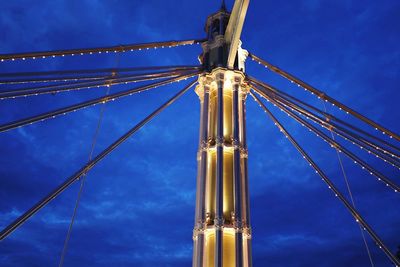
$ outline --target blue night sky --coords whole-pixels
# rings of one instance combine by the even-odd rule
[[[64,266],[191,266],[199,117],[199,103],[197,95],[191,90],[142,129],[92,170],[88,175]],[[295,75],[397,133],[400,131],[398,102],[400,98],[400,4],[398,0],[367,1],[344,0],[331,1],[325,0],[259,1],[252,0],[250,4],[242,38],[244,48]],[[344,207],[249,96],[247,104],[249,159],[249,179],[253,236],[253,266],[303,266],[336,267],[341,266],[364,267],[370,265],[358,226]],[[1,0],[0,5],[0,53],[93,47],[146,42],[203,38],[206,17],[219,9],[219,1],[137,0],[73,0],[11,1]],[[96,106],[64,116],[0,134],[0,228],[4,227],[86,163],[101,107]],[[0,266],[57,266],[79,188],[77,182],[0,244]],[[88,56],[1,63],[0,72],[120,67],[198,64],[197,57],[202,51],[199,45],[113,55]],[[400,243],[400,221],[399,196],[347,159],[343,159],[358,209],[394,253]],[[97,154],[184,86],[187,81],[106,103],[103,121],[95,150]],[[0,101],[0,124],[104,95],[107,89],[99,88],[76,92]],[[270,108],[347,196],[346,189],[335,152],[329,146],[275,108]],[[323,104],[313,96],[249,60],[246,73],[272,84],[323,109]],[[400,184],[399,171],[382,163],[356,147],[352,151]],[[392,266],[384,254],[367,238],[375,266]],[[332,107],[327,108],[335,115],[361,127],[355,120]],[[111,87],[111,93],[133,86]],[[234,0],[226,2],[230,9]]]

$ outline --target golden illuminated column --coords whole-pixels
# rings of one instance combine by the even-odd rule
[[[245,129],[245,102],[249,87],[244,81],[245,75],[240,71],[217,68],[199,77],[199,84],[196,88],[196,92],[199,96],[201,105],[197,187],[194,240],[193,267],[246,267],[251,266],[251,234],[249,220],[249,206],[247,176],[247,153]]]

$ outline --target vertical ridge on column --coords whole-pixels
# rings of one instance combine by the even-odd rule
[[[217,152],[216,157],[217,161],[216,176],[216,205],[215,209],[216,213],[215,220],[215,238],[216,242],[215,249],[215,267],[222,267],[223,261],[223,228],[224,224],[223,211],[223,164],[224,142],[223,130],[224,124],[223,115],[223,108],[224,73],[217,73],[216,77],[217,85],[217,133],[216,148]]]

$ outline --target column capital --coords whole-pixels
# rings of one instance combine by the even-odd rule
[[[215,79],[215,80],[217,83],[218,85],[218,82],[224,82],[225,80],[225,75],[224,71],[216,71],[218,72],[214,72],[213,75]]]
[[[205,100],[204,99],[205,94],[209,94],[213,82],[213,78],[208,75],[204,74],[199,76],[198,81],[199,84],[196,86],[195,91],[198,96],[199,96],[200,100],[201,101]]]
[[[231,80],[231,82],[233,86],[236,85],[243,86],[243,83],[244,79],[243,75],[235,73],[234,73],[230,80]]]
[[[214,227],[216,228],[220,228],[220,229],[224,227],[224,218],[222,217],[220,218],[215,218],[214,221]]]
[[[211,215],[208,211],[206,214],[206,218],[205,223],[207,225],[211,223]]]
[[[234,137],[231,136],[231,140],[232,146],[235,150],[241,149],[241,145],[239,140],[234,138]]]
[[[207,151],[209,147],[209,142],[207,140],[203,140],[200,145],[200,149],[198,150],[203,151]]]
[[[206,221],[204,220],[199,219],[196,223],[195,228],[194,226],[194,231],[199,231],[203,232],[206,228]]]
[[[235,229],[239,229],[243,228],[243,222],[241,217],[239,216],[238,216],[237,212],[233,211],[231,213],[232,225],[233,225]]]
[[[250,91],[250,86],[246,80],[243,80],[240,87],[240,94],[242,98],[242,100],[245,100],[247,96]]]
[[[194,228],[193,233],[193,240],[196,240],[199,234],[200,235],[204,235],[205,229],[206,228],[196,228],[198,227]]]
[[[244,229],[241,222],[234,222],[234,229],[236,233],[243,233],[244,231]]]
[[[216,140],[216,146],[224,146],[225,142],[224,137],[217,137]]]
[[[200,162],[202,155],[203,152],[207,153],[207,152],[209,148],[209,147],[208,143],[205,143],[204,145],[201,143],[197,152],[197,158]]]
[[[245,238],[251,239],[252,233],[251,228],[249,227],[243,227],[242,232],[243,230],[243,234],[247,237]]]
[[[213,77],[209,77],[211,76],[207,74],[204,74],[200,75],[198,80],[199,84],[203,86],[204,87],[211,87],[213,81]]]
[[[241,148],[240,151],[241,158],[248,158],[248,150],[244,148]]]

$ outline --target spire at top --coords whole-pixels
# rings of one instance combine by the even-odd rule
[[[226,7],[225,0],[222,0],[221,6],[221,10],[226,11]]]

